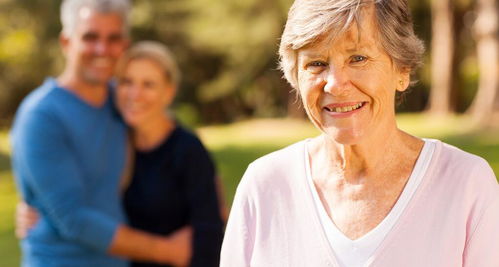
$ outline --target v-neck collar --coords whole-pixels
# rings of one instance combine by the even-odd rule
[[[372,264],[378,261],[385,252],[385,248],[389,245],[392,239],[397,236],[397,233],[399,229],[411,212],[413,205],[425,189],[429,181],[428,181],[427,177],[431,177],[431,173],[438,158],[441,150],[441,142],[433,139],[426,139],[425,142],[434,142],[434,148],[429,162],[425,171],[422,175],[421,181],[419,185],[391,229],[368,260],[364,266],[373,266]],[[326,251],[334,267],[341,267],[333,250],[330,245],[327,235],[323,227],[319,213],[318,208],[315,203],[312,189],[309,184],[307,176],[310,172],[310,164],[306,146],[309,139],[302,141],[303,146],[301,151],[304,165],[303,171],[306,172],[301,177],[302,187],[305,191],[306,196],[304,198],[308,206],[310,211],[312,211],[311,218],[314,223],[314,227],[319,231],[322,246]],[[362,238],[373,231],[378,225],[365,235],[360,238]],[[345,235],[340,232],[343,236]]]
[[[303,198],[307,205],[310,214],[310,218],[313,222],[313,226],[320,237],[321,246],[328,257],[332,267],[341,267],[330,245],[326,234],[323,228],[313,197],[312,193],[308,184],[307,177],[308,166],[307,161],[309,160],[307,155],[305,153],[306,149],[306,145],[309,139],[302,141],[302,148],[300,152],[303,165],[303,175],[298,175],[300,178],[301,187],[305,196]]]

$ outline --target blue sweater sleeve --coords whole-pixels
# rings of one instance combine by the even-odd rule
[[[24,192],[28,191],[34,196],[31,202],[27,199],[29,204],[34,205],[63,238],[77,242],[100,251],[107,251],[119,223],[117,220],[88,206],[87,202],[90,197],[86,192],[82,171],[72,151],[62,124],[53,115],[38,111],[25,113],[15,127],[13,139],[13,159],[17,177]]]

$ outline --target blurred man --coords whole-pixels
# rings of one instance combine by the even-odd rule
[[[126,167],[126,128],[114,108],[109,80],[112,76],[116,62],[128,44],[128,16],[130,3],[126,0],[65,0],[61,7],[62,32],[59,39],[66,60],[64,71],[55,79],[49,78],[25,99],[18,110],[12,132],[13,148],[13,167],[20,191],[25,201],[40,212],[39,221],[22,242],[23,265],[32,267],[69,266],[127,266],[127,261],[108,254],[139,260],[147,260],[178,265],[183,265],[188,256],[178,255],[180,235],[169,239],[144,233],[124,225],[124,216],[120,203],[118,185]]]

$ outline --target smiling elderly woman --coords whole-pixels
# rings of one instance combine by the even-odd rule
[[[415,36],[406,0],[297,0],[291,8],[280,46],[281,66],[287,79],[300,95],[310,120],[322,132],[320,136],[300,142],[256,160],[248,168],[239,185],[232,208],[223,245],[221,266],[337,266],[354,267],[361,266],[400,267],[444,266],[499,267],[499,188],[493,172],[485,160],[438,141],[414,137],[397,128],[394,107],[396,92],[404,92],[410,84],[411,73],[420,65],[423,48],[422,42]]]

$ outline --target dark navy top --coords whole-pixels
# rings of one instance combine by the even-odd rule
[[[151,151],[135,151],[135,164],[132,181],[124,196],[124,205],[131,226],[153,233],[167,235],[186,225],[191,225],[193,229],[193,251],[190,267],[202,267],[219,266],[219,256],[221,244],[223,237],[223,224],[220,213],[215,183],[215,170],[214,165],[208,153],[198,138],[193,134],[178,125],[163,143]],[[132,265],[136,267],[169,266],[137,262]]]

